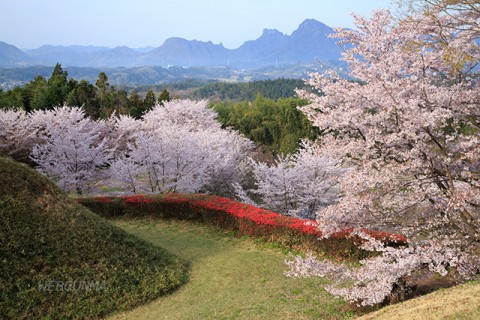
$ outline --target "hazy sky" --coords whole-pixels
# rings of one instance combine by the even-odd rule
[[[393,7],[390,0],[202,0],[32,0],[0,0],[0,40],[24,49],[38,47],[45,44],[60,45],[90,45],[114,47],[123,45],[131,47],[159,46],[169,37],[182,37],[190,40],[211,41],[232,49],[241,45],[244,41],[256,39],[261,35],[264,28],[276,29],[286,34],[291,34],[304,19],[313,18],[333,27],[353,27],[351,12],[356,12],[368,16],[373,9]]]

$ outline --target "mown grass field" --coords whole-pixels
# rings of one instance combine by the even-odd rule
[[[257,242],[249,238],[236,238],[216,228],[187,221],[167,221],[155,219],[114,219],[112,223],[128,232],[154,244],[159,245],[190,263],[188,283],[172,293],[131,311],[114,315],[110,319],[349,319],[355,316],[354,309],[338,299],[334,298],[321,288],[325,281],[319,278],[295,279],[285,277],[284,272],[288,269],[283,260],[289,257],[287,253],[268,244]]]

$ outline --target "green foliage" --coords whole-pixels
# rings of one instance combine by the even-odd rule
[[[449,135],[453,135],[457,134],[460,135],[469,136],[474,135],[479,133],[479,130],[473,126],[469,122],[463,121],[459,121],[458,123],[454,123],[454,121],[451,117],[450,119],[448,119],[443,129],[444,134]],[[475,123],[475,119],[470,118],[469,120],[473,123]]]
[[[0,89],[0,109],[18,109],[22,108],[23,104],[23,99],[22,95],[23,91],[21,87],[16,87],[13,89],[5,92]]]
[[[129,100],[129,104],[130,114],[135,118],[140,118],[143,113],[144,109],[143,108],[143,102],[138,95],[138,93],[134,91],[130,95],[128,99]]]
[[[313,140],[320,134],[319,130],[311,125],[307,118],[296,107],[309,104],[307,100],[296,98],[289,98],[274,100],[258,95],[252,103],[246,100],[239,102],[214,102],[210,105],[218,114],[218,120],[226,127],[231,127],[239,131],[258,145],[266,145],[270,147],[274,154],[286,154],[295,152],[299,145],[300,140],[306,138]]]
[[[76,84],[74,89],[69,92],[66,99],[66,104],[70,106],[83,106],[86,113],[95,119],[100,117],[100,102],[98,99],[97,94],[96,87],[84,80],[83,80]]]
[[[54,107],[62,105],[66,100],[67,96],[76,85],[76,81],[67,79],[68,75],[66,71],[63,70],[60,64],[57,64],[48,80],[42,76],[36,76],[34,80],[27,84],[24,88],[22,94],[22,99],[23,107],[26,111],[35,110],[41,110],[50,109]]]
[[[233,100],[238,101],[243,100],[247,100],[251,101],[255,99],[258,94],[271,99],[276,100],[283,98],[294,97],[296,88],[304,88],[305,84],[303,80],[297,79],[289,79],[281,78],[279,79],[236,83],[218,82],[209,83],[193,91],[193,97],[202,99],[207,98],[211,98],[223,100]]]
[[[28,167],[0,157],[0,314],[7,319],[25,319],[46,318],[51,319],[98,318],[115,311],[126,310],[173,290],[185,281],[185,264],[177,257],[160,248],[138,239],[113,226],[93,213],[67,199],[65,194],[43,176]]]
[[[156,101],[154,93],[150,91],[147,92],[144,99],[134,90],[129,97],[127,91],[110,85],[108,77],[105,72],[100,72],[94,85],[84,80],[78,81],[74,79],[68,79],[68,73],[62,69],[61,65],[57,64],[48,80],[44,75],[38,75],[23,87],[16,87],[5,92],[0,91],[0,109],[22,109],[28,112],[35,110],[48,110],[64,104],[71,106],[82,106],[86,114],[94,119],[107,118],[114,112],[118,114],[129,114],[136,118],[141,117],[145,112],[153,107]],[[170,101],[169,92],[165,89],[159,98],[159,102],[164,101]]]
[[[158,103],[163,105],[163,102],[167,102],[171,101],[170,95],[167,89],[163,89],[161,93],[159,94]]]
[[[149,90],[146,95],[143,102],[144,110],[147,111],[151,110],[154,106],[156,102],[156,100],[155,95],[153,91]]]

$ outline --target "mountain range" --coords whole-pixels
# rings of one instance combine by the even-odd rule
[[[221,44],[215,44],[210,41],[206,42],[175,37],[167,39],[161,46],[156,48],[150,47],[135,49],[123,46],[113,48],[89,46],[59,46],[45,45],[36,49],[21,50],[12,45],[0,41],[0,67],[12,67],[34,65],[43,65],[50,66],[59,63],[67,67],[127,67],[150,66],[214,67],[219,66],[247,69],[273,65],[284,65],[316,61],[335,61],[339,59],[342,50],[335,40],[327,36],[335,31],[330,27],[314,19],[307,19],[290,35],[284,34],[275,29],[264,29],[262,34],[258,39],[247,41],[235,49],[228,49]]]

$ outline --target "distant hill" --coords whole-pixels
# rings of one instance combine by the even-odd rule
[[[222,44],[214,45],[211,41],[205,42],[194,40],[189,41],[182,38],[168,38],[163,45],[147,53],[142,58],[143,65],[159,65],[165,67],[169,65],[182,66],[223,66],[227,65],[229,50],[225,48]]]
[[[293,64],[301,62],[311,62],[314,60],[324,61],[337,60],[340,58],[342,50],[340,46],[336,44],[336,40],[328,37],[328,35],[334,33],[333,29],[322,23],[312,19],[307,19],[289,36],[284,34],[274,29],[265,29],[261,37],[255,40],[246,42],[240,47],[233,52],[234,62],[240,66],[244,67],[273,65],[284,64]]]
[[[147,65],[179,65],[191,67],[196,66],[225,66],[248,69],[271,65],[284,65],[302,62],[311,62],[315,60],[324,61],[339,60],[342,50],[340,46],[336,44],[336,40],[328,37],[328,35],[334,33],[333,29],[322,23],[312,19],[306,19],[290,36],[282,33],[275,29],[265,29],[259,39],[247,41],[236,49],[227,49],[221,44],[216,45],[211,42],[203,42],[194,40],[190,41],[180,38],[168,38],[163,45],[151,51],[144,56],[142,61]]]
[[[296,63],[317,61],[326,62],[338,61],[342,50],[336,43],[335,39],[328,38],[328,35],[334,32],[332,28],[318,21],[311,19],[307,19],[290,35],[286,35],[275,29],[265,29],[258,39],[247,41],[238,48],[234,49],[227,49],[221,44],[215,44],[210,41],[206,42],[175,37],[167,39],[159,48],[150,47],[135,49],[124,47],[111,48],[90,46],[56,46],[46,45],[36,49],[23,51],[13,46],[0,41],[0,66],[11,67],[26,64],[54,65],[60,63],[66,67],[130,67],[149,66],[212,67],[229,67],[247,69],[269,66],[287,65]]]
[[[151,46],[145,46],[147,47],[133,48],[132,49],[140,53],[146,53],[151,51],[156,48]]]
[[[31,62],[31,58],[22,51],[16,47],[12,45],[0,41],[0,67],[12,67],[16,66],[25,65]]]
[[[334,30],[330,27],[320,22],[313,19],[306,19],[292,34],[289,38],[288,46],[283,54],[284,59],[288,61],[297,60],[294,62],[309,61],[315,59],[321,61],[338,60],[341,55],[342,49],[337,43],[337,39],[329,38],[329,35],[334,33]]]
[[[28,54],[36,64],[47,65],[54,65],[59,62],[64,66],[91,67],[113,67],[118,66],[131,67],[136,66],[138,57],[143,54],[127,47],[118,47],[114,48],[90,46],[80,46],[76,45],[70,46],[57,46],[45,45],[39,48],[25,51]]]
[[[271,64],[276,65],[281,54],[288,46],[289,37],[275,29],[264,29],[262,34],[258,39],[247,41],[238,48],[232,52],[233,62],[236,66],[243,67],[250,67],[254,66],[256,67]],[[280,62],[284,62],[282,58]]]

